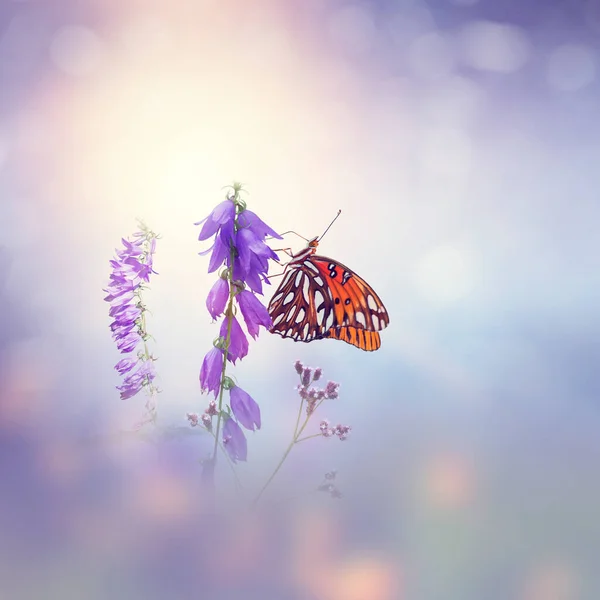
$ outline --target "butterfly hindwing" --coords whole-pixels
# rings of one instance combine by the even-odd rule
[[[339,328],[332,328],[328,333],[327,337],[344,341],[361,349],[368,351],[378,350],[381,345],[380,334],[376,331],[372,331],[351,327],[341,327]]]
[[[328,295],[323,283],[320,285],[311,275],[310,269],[306,269],[302,264],[288,270],[282,282],[269,304],[268,309],[273,321],[272,332],[278,333],[283,337],[290,337],[296,341],[303,341],[307,342],[325,337],[326,332],[334,324],[334,316],[331,307],[321,305]]]
[[[296,263],[291,263],[279,287],[270,302],[268,309],[273,321],[272,332],[299,341],[307,342],[328,337],[341,340],[367,351],[377,350],[380,346],[380,338],[377,332],[389,324],[389,316],[381,300],[370,286],[354,272],[337,261],[323,256],[311,255]]]

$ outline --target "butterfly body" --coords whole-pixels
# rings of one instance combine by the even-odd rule
[[[315,254],[319,239],[313,238],[305,249],[293,255],[284,272],[282,281],[269,304],[268,309],[273,321],[271,332],[303,342],[327,338],[338,339],[367,351],[377,350],[381,344],[379,331],[389,325],[389,316],[380,298],[366,282],[350,269],[336,260]]]

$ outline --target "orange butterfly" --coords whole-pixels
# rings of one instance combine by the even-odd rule
[[[318,339],[328,338],[339,339],[366,351],[376,351],[381,345],[379,332],[389,324],[389,315],[380,298],[368,284],[349,268],[332,259],[315,254],[318,244],[331,225],[320,237],[309,240],[306,248],[295,254],[288,252],[292,258],[285,268],[282,281],[267,307],[273,323],[270,331],[297,341],[308,342]]]

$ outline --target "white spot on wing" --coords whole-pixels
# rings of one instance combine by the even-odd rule
[[[306,323],[302,331],[302,338],[306,338],[308,333],[309,328],[309,324],[307,323]]]
[[[324,302],[324,298],[322,293],[318,290],[316,290],[314,296],[315,307],[318,311],[319,306]]]
[[[365,314],[360,311],[355,312],[355,316],[357,323],[363,325],[361,326],[366,327],[366,323]]]
[[[378,330],[380,329],[379,322],[379,318],[376,314],[372,314],[371,317],[373,322],[373,326],[374,330]]]
[[[300,287],[302,280],[305,276],[303,272],[302,271],[298,271],[298,272],[295,279],[295,286],[296,288]]]
[[[285,313],[280,313],[273,321],[273,326],[274,326],[281,322],[283,319],[285,315]]]
[[[367,303],[368,307],[372,310],[378,310],[378,307],[376,302],[373,296],[369,294],[367,297]]]
[[[317,275],[313,278],[318,285],[323,286],[324,284],[324,282],[321,276]]]
[[[327,317],[324,328],[326,331],[330,329],[333,325],[334,321],[334,313],[330,312]]]
[[[309,298],[310,288],[310,283],[308,277],[306,277],[303,282],[302,292],[306,303],[309,304],[310,302]]]
[[[286,296],[283,302],[283,305],[287,305],[288,304],[294,299],[295,295],[293,292],[289,292]]]
[[[297,312],[295,319],[295,323],[299,323],[304,319],[305,313],[306,312],[304,308],[301,307]]]

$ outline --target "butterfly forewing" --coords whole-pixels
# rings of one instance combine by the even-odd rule
[[[378,331],[388,326],[389,316],[379,297],[368,284],[351,270],[335,260],[321,256],[304,254],[292,261],[268,307],[273,323],[271,331],[298,341],[308,342],[328,337],[341,340],[367,351],[377,350],[381,345]]]

